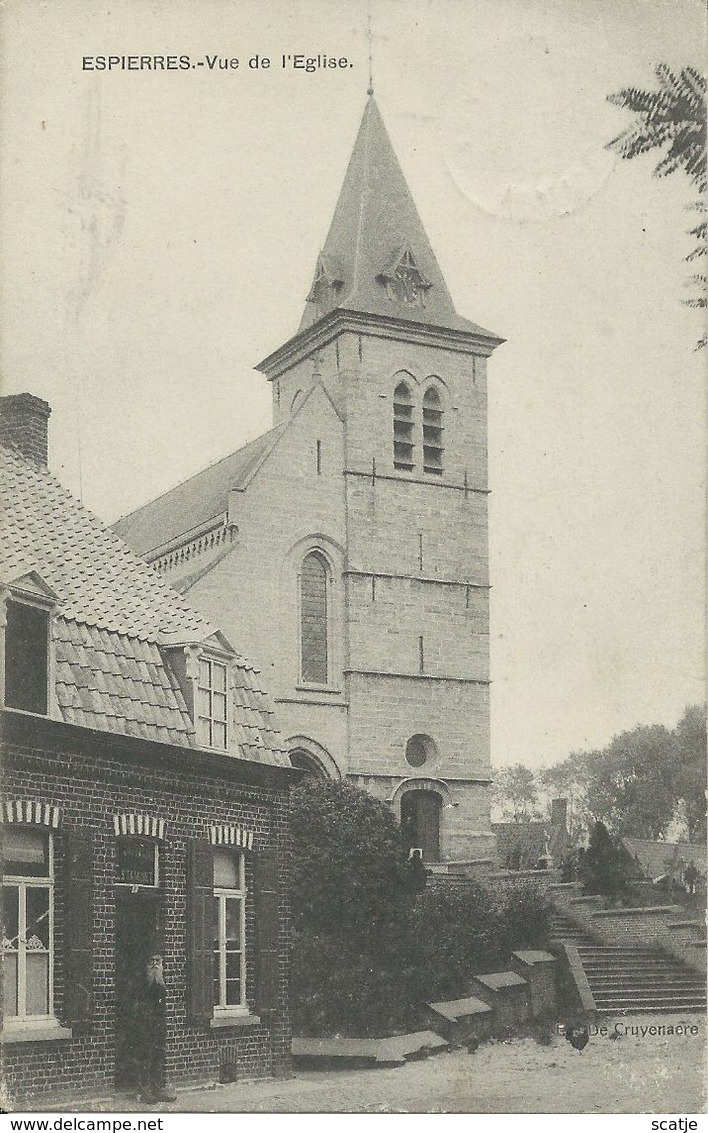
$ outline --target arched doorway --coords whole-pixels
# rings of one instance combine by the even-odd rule
[[[424,861],[437,861],[440,857],[440,827],[442,799],[435,791],[421,789],[405,791],[401,798],[401,829],[405,845],[408,849],[421,848]]]

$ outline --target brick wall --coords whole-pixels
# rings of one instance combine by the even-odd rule
[[[4,1052],[4,1082],[11,1099],[51,1089],[112,1086],[115,1060],[115,841],[112,815],[133,812],[164,818],[168,826],[161,852],[162,885],[160,899],[167,995],[166,1071],[173,1084],[183,1084],[217,1080],[225,1055],[236,1061],[237,1077],[256,1077],[282,1072],[288,1065],[290,1037],[287,998],[290,929],[288,896],[289,876],[288,790],[285,786],[276,788],[239,782],[232,774],[219,778],[190,768],[191,752],[176,752],[183,765],[156,767],[111,752],[97,735],[92,754],[12,747],[4,753],[4,797],[30,799],[59,806],[62,820],[56,835],[55,902],[55,1013],[61,1021],[64,1003],[63,918],[63,834],[70,830],[94,831],[94,1010],[91,1024],[75,1027],[70,1041],[7,1043]],[[280,976],[277,1009],[257,1026],[217,1030],[189,1025],[186,1013],[186,878],[188,838],[208,839],[208,826],[221,823],[240,826],[254,833],[254,854],[268,846],[278,848],[280,900],[278,932]],[[254,923],[252,898],[247,904],[247,987],[254,987]]]

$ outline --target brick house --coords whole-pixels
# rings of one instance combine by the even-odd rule
[[[367,105],[298,331],[257,367],[272,385],[273,429],[116,523],[115,530],[206,617],[216,617],[258,663],[275,697],[277,720],[295,765],[322,775],[346,778],[391,804],[409,841],[428,860],[486,857],[494,851],[490,825],[489,612],[487,438],[487,359],[502,339],[457,314],[373,97]]]
[[[48,405],[24,393],[0,400],[0,431],[4,510],[0,547],[3,800],[0,812],[3,849],[3,1084],[8,1102],[51,1089],[109,1088],[135,1082],[128,1000],[130,986],[150,950],[163,952],[167,988],[166,1071],[173,1085],[275,1074],[287,1065],[290,1037],[287,1005],[289,784],[295,775],[273,722],[273,711],[256,671],[202,615],[196,613],[54,479],[46,467]]]

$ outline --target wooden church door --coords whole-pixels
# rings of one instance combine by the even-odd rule
[[[401,802],[401,826],[405,842],[408,848],[422,848],[424,861],[438,861],[440,856],[440,826],[441,798],[436,792],[425,790],[414,790],[404,793]]]

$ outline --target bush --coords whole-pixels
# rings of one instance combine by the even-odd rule
[[[343,1031],[350,1034],[383,1035],[397,1030],[420,1029],[418,1009],[425,1002],[465,996],[471,992],[471,977],[508,964],[509,953],[519,947],[538,947],[548,939],[548,905],[531,886],[519,886],[499,896],[476,884],[437,884],[421,890],[421,863],[408,862],[398,827],[389,809],[371,796],[345,783],[306,780],[293,793],[293,939],[291,1001],[295,1032],[318,1034]]]
[[[498,930],[499,934],[498,945],[508,952],[520,949],[538,949],[546,947],[549,943],[552,906],[547,897],[534,886],[529,884],[516,886],[507,892],[500,910]]]
[[[612,838],[603,822],[596,822],[591,833],[589,845],[580,862],[580,875],[584,885],[584,892],[590,895],[601,895],[618,901],[624,892],[629,888],[633,871],[632,859],[618,838]]]
[[[399,828],[389,807],[369,794],[346,783],[311,778],[303,781],[293,792],[292,828],[293,844],[292,887],[293,924],[296,930],[308,930],[316,935],[336,933],[364,943],[397,913],[401,903],[409,893],[412,878]]]

